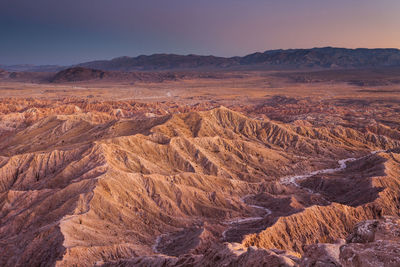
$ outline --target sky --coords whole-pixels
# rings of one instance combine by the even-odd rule
[[[53,64],[66,65],[100,59],[109,59],[121,56],[137,56],[142,54],[167,53],[230,56],[241,56],[255,52],[273,49],[306,48],[329,46],[353,48],[361,47],[370,48],[400,48],[400,0],[139,0],[0,0],[0,64]]]

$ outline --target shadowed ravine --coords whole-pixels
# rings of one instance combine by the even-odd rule
[[[311,194],[320,194],[314,192],[308,188],[300,186],[297,182],[320,174],[330,174],[338,172],[347,169],[347,162],[352,162],[363,159],[370,155],[373,155],[380,152],[385,152],[383,149],[378,151],[373,151],[368,155],[357,158],[350,158],[338,160],[339,167],[335,168],[330,168],[321,170],[313,171],[307,174],[299,175],[284,177],[280,179],[280,183],[284,185],[292,185],[296,187],[306,191]],[[222,234],[222,239],[227,239],[227,231],[233,231],[239,227],[243,224],[250,223],[256,223],[260,221],[264,220],[264,218],[272,214],[272,211],[266,207],[253,204],[246,203],[246,200],[254,196],[252,193],[241,198],[240,199],[245,205],[251,208],[256,209],[262,210],[264,213],[262,217],[258,216],[257,217],[237,218],[224,222],[224,224],[229,225],[233,225],[232,227],[228,227]],[[168,241],[169,233],[158,236],[152,250],[156,253],[163,254],[163,251],[158,247],[161,240],[165,238],[164,242]],[[189,251],[190,247],[187,248]]]

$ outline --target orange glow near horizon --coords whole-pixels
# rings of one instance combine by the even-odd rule
[[[323,47],[327,46],[351,48],[400,48],[400,0],[339,0],[335,1],[303,0],[294,1],[250,0],[246,1],[232,0],[205,0],[196,2],[184,0],[154,0],[150,1],[128,0],[111,1],[107,0],[97,0],[95,6],[88,0],[55,1],[51,0],[0,1],[0,30],[2,37],[0,44],[0,64],[32,63],[37,64],[69,64],[98,59],[104,59],[122,56],[136,56],[142,54],[165,53],[190,54],[225,56],[242,56],[253,52],[274,49]]]

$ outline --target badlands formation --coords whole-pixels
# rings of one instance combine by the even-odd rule
[[[203,80],[167,81],[160,84],[149,84],[154,94],[162,92],[164,99],[149,99],[142,90],[142,99],[124,99],[127,88],[113,91],[114,97],[106,98],[115,87],[102,87],[97,84],[59,85],[2,85],[2,91],[10,95],[0,101],[0,266],[400,266],[400,222],[398,218],[400,205],[400,113],[398,96],[378,98],[379,88],[363,88],[341,84],[310,84],[305,98],[302,84],[276,86],[276,77],[270,78],[271,85],[257,84],[263,76],[246,78],[247,86],[259,87],[261,91],[235,89],[244,84],[226,81],[226,88],[215,89],[211,84],[222,83],[221,80]],[[11,87],[21,87],[17,98]]]

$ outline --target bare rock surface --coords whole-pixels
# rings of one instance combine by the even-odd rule
[[[354,231],[347,239],[347,244],[340,248],[340,260],[343,266],[400,266],[400,220],[397,218],[389,217],[382,220],[371,220],[358,223],[355,227]]]
[[[368,220],[356,224],[352,233],[346,239],[346,243],[342,240],[335,244],[317,244],[307,246],[300,265],[303,266],[344,266],[348,267],[363,266],[400,266],[400,258],[399,254],[400,248],[400,220],[396,217],[386,217],[378,220]]]

